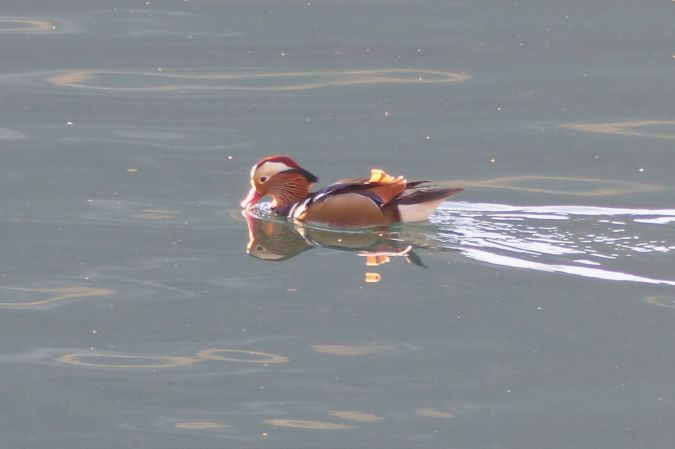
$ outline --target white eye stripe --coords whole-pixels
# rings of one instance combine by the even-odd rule
[[[276,173],[282,171],[291,169],[292,167],[289,166],[281,162],[265,162],[258,168],[263,169],[267,172],[271,172]]]
[[[280,162],[266,162],[258,166],[253,166],[250,178],[259,182],[266,182],[260,179],[266,176],[267,180],[273,176],[278,173],[287,170],[292,169],[292,167]]]

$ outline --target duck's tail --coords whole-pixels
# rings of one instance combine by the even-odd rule
[[[384,207],[383,212],[395,221],[406,222],[425,221],[443,201],[443,200],[464,190],[458,187],[443,187],[432,185],[426,185],[428,182],[418,182],[408,183],[408,188]]]

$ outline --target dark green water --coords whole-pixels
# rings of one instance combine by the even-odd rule
[[[200,0],[135,1],[30,0],[3,5],[0,16],[0,226],[3,248],[0,258],[0,448],[464,448],[487,449],[670,448],[675,437],[675,216],[672,169],[675,164],[674,4],[670,2],[587,1],[543,2]],[[324,181],[367,174],[373,165],[412,179],[454,180],[467,188],[424,223],[369,234],[336,235],[269,220],[247,222],[237,206],[248,188],[249,167],[264,155],[289,154]]]

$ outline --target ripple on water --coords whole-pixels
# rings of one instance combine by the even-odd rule
[[[267,419],[263,421],[270,426],[289,428],[315,430],[348,430],[353,428],[353,426],[345,424],[322,421],[294,419],[288,419],[278,418],[276,419]]]
[[[182,357],[178,356],[158,356],[111,354],[93,352],[89,353],[74,353],[66,354],[55,359],[57,363],[81,367],[100,368],[135,369],[152,369],[173,368],[191,365],[202,360],[195,357],[189,356]]]
[[[667,308],[675,310],[675,296],[655,295],[653,296],[649,296],[644,299],[649,304]]]
[[[16,130],[9,128],[4,128],[0,127],[0,141],[14,141],[23,140],[27,137],[22,133]]]
[[[203,91],[207,92],[220,91],[299,91],[339,86],[380,85],[395,84],[443,84],[467,80],[471,76],[462,73],[421,69],[369,69],[365,70],[339,71],[273,72],[232,73],[228,72],[196,73],[170,73],[163,71],[148,72],[79,70],[48,75],[44,80],[49,84],[64,87],[103,91],[134,92],[186,92]]]
[[[197,202],[192,201],[180,202],[169,201],[159,202],[142,202],[126,200],[108,199],[89,199],[86,203],[86,207],[80,215],[80,219],[85,222],[97,222],[108,225],[143,227],[181,228],[188,227],[192,229],[222,229],[223,225],[221,203],[214,207],[212,202],[207,201]]]
[[[562,125],[562,128],[585,132],[605,134],[666,139],[675,139],[675,129],[668,130],[668,127],[675,128],[675,120],[634,120],[632,121],[596,123],[577,123]]]
[[[225,361],[245,363],[274,364],[284,363],[288,362],[288,358],[280,355],[254,351],[231,349],[209,349],[197,353],[196,356],[202,360]]]
[[[382,421],[386,418],[372,413],[354,410],[333,410],[328,412],[329,415],[342,419],[349,421],[361,423],[374,423]]]
[[[392,345],[379,345],[373,344],[355,345],[320,344],[322,345],[312,345],[311,349],[319,353],[352,357],[357,356],[363,356],[391,352],[396,350],[398,346]]]
[[[234,130],[221,127],[214,128],[186,126],[177,126],[173,123],[165,126],[142,126],[122,125],[111,128],[104,125],[78,123],[78,128],[87,132],[77,133],[61,134],[58,129],[50,129],[55,133],[54,137],[63,143],[81,144],[92,143],[112,145],[121,150],[136,156],[139,148],[162,152],[162,158],[180,159],[193,161],[198,157],[205,156],[211,158],[211,153],[217,153],[219,157],[227,157],[228,162],[232,160],[245,150],[253,147],[252,143],[239,141],[233,142],[227,142],[227,134],[232,134]],[[0,140],[3,133],[0,129]]]
[[[461,180],[456,182],[463,187],[496,188],[502,190],[510,190],[530,192],[545,194],[591,197],[616,196],[630,194],[656,192],[666,190],[661,186],[645,183],[639,183],[591,178],[546,176],[532,175],[521,175],[517,176],[500,177],[474,180]]]
[[[48,20],[42,19],[14,18],[0,17],[0,34],[11,33],[36,33],[53,31],[57,29],[56,23]]]
[[[166,430],[173,432],[192,432],[204,434],[212,434],[210,433],[220,434],[232,430],[232,426],[224,420],[223,413],[219,412],[206,413],[202,411],[190,413],[186,416],[177,415],[171,416],[164,415],[154,422],[152,428]],[[180,411],[185,413],[185,407],[181,407]],[[137,426],[136,430],[140,429]]]
[[[439,418],[448,419],[455,418],[458,416],[454,411],[448,410],[442,410],[434,408],[422,407],[415,409],[415,415],[422,417]]]
[[[226,424],[222,423],[213,421],[178,421],[174,423],[174,429],[188,430],[203,431],[224,430],[230,427]]]
[[[33,34],[37,35],[42,34],[48,35],[59,34],[74,33],[82,31],[77,21],[75,20],[62,17],[55,18],[35,17],[18,17],[0,16],[0,34]]]
[[[31,288],[8,286],[0,286],[0,308],[8,308],[15,309],[43,307],[70,300],[86,298],[91,298],[114,295],[115,291],[107,289],[84,287],[38,288]]]
[[[265,365],[270,364],[288,363],[288,358],[277,354],[237,349],[219,348],[212,348],[200,351],[192,355],[182,356],[168,355],[164,356],[156,355],[145,355],[99,352],[94,351],[77,353],[70,353],[59,356],[53,360],[60,364],[91,368],[124,369],[156,369],[184,367],[206,362],[252,363]]]

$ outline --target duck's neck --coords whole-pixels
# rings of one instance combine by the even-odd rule
[[[285,176],[283,180],[276,185],[274,189],[270,193],[273,200],[273,206],[277,213],[283,215],[287,215],[292,206],[296,203],[305,199],[309,194],[310,182],[302,176]]]

